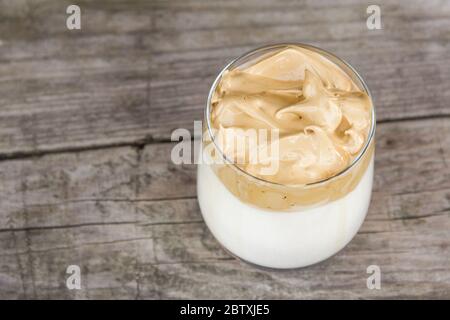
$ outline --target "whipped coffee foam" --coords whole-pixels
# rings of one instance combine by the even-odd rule
[[[252,175],[269,181],[287,185],[306,184],[316,182],[334,176],[349,166],[365,145],[371,125],[371,100],[340,67],[319,53],[297,46],[289,46],[238,68],[226,71],[221,79],[212,98],[211,123],[217,134],[216,138],[224,137],[221,147],[227,158],[238,159],[236,164]],[[270,145],[276,142],[272,140],[258,140],[256,144],[247,144],[243,151],[229,146],[230,137],[238,136],[242,130],[257,129],[279,130],[276,152],[269,152],[276,149]],[[269,176],[264,171],[264,165],[252,162],[248,160],[249,148],[268,149],[268,157],[273,157],[268,161],[278,161],[278,170]]]

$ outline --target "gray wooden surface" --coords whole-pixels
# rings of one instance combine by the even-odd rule
[[[381,6],[383,30],[366,29],[366,9],[371,1],[278,1],[234,0],[212,1],[76,1],[82,11],[82,31],[66,30],[66,8],[72,1],[4,1],[0,2],[0,298],[125,299],[195,298],[450,298],[450,1],[376,2]],[[227,61],[249,49],[268,43],[285,41],[306,42],[334,52],[354,65],[370,86],[377,107],[378,123],[374,193],[369,213],[359,233],[345,249],[327,261],[301,270],[277,272],[263,271],[237,261],[224,252],[203,223],[196,199],[196,169],[194,165],[177,166],[170,162],[170,133],[179,126],[193,130],[193,120],[200,120],[208,89],[215,75]],[[366,286],[366,267],[372,264],[380,265],[382,275],[382,290],[369,290]],[[81,266],[82,290],[68,290],[65,286],[67,265]]]

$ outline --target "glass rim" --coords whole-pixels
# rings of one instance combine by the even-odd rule
[[[289,42],[290,43],[278,43],[261,46],[246,52],[230,61],[219,73],[215,79],[210,89],[207,100],[204,116],[206,120],[208,134],[216,150],[218,150],[225,163],[233,167],[245,175],[263,183],[280,187],[313,187],[334,180],[343,175],[358,163],[369,148],[375,134],[376,126],[376,117],[375,108],[370,90],[361,76],[352,65],[343,59],[328,51],[318,47],[309,44]],[[356,77],[367,94],[370,100],[372,108],[371,115],[371,125],[368,137],[364,146],[350,164],[346,168],[327,178],[304,184],[284,184],[271,181],[252,175],[234,163],[225,155],[217,144],[212,133],[211,122],[211,103],[212,97],[225,71],[229,70],[235,64],[244,59],[261,51],[286,47],[295,46],[304,48],[323,55],[328,59],[327,55],[340,62],[348,68]],[[347,70],[342,70],[347,74]],[[335,62],[329,59],[333,64]],[[337,66],[342,69],[339,65]]]

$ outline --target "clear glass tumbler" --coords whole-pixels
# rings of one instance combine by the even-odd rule
[[[374,164],[375,111],[372,102],[371,126],[366,143],[352,163],[344,170],[327,179],[306,185],[284,185],[271,182],[250,175],[225,157],[214,140],[211,124],[211,99],[220,80],[225,71],[237,68],[262,56],[291,45],[299,46],[317,52],[336,64],[349,75],[356,85],[372,99],[369,90],[363,80],[350,65],[334,55],[316,47],[303,44],[280,44],[262,47],[247,53],[229,63],[218,75],[210,90],[204,116],[201,158],[198,165],[197,180],[198,199],[203,217],[208,227],[219,243],[233,255],[249,263],[268,268],[285,269],[304,267],[324,260],[341,250],[355,235],[365,219],[371,198]]]

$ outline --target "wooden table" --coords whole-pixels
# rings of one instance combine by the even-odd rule
[[[81,8],[81,30],[67,30],[66,25],[66,7],[73,1],[1,1],[0,9],[0,298],[118,299],[215,298],[450,298],[450,1],[409,1],[402,4],[380,1],[383,30],[368,30],[366,8],[372,1],[306,1],[234,0],[212,1],[76,1]],[[224,252],[205,226],[200,214],[196,198],[196,166],[176,165],[170,161],[171,131],[180,127],[193,130],[193,120],[201,120],[207,93],[213,79],[226,62],[249,49],[268,43],[289,41],[310,43],[336,53],[358,69],[372,90],[378,115],[376,164],[373,196],[369,213],[359,233],[345,249],[325,262],[299,270],[278,272],[264,271],[237,261]],[[81,269],[81,290],[68,290],[66,286],[66,267],[77,264]],[[368,265],[381,266],[381,290],[369,290],[366,286]]]

